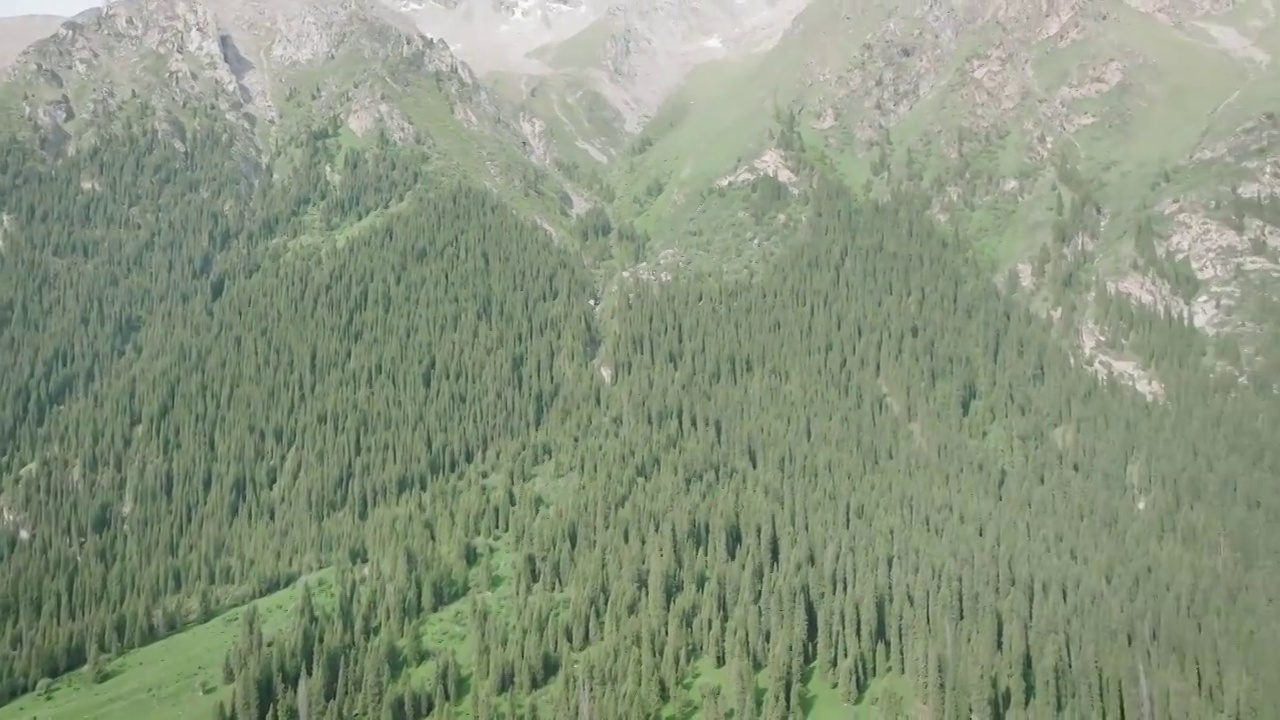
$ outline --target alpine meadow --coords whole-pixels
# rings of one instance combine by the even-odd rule
[[[0,430],[0,720],[1041,720],[1271,720],[1280,706],[1280,363],[1280,74],[1268,63],[1280,40],[1271,3],[1010,2],[995,9],[962,0],[436,0],[117,0],[69,19],[0,18]]]

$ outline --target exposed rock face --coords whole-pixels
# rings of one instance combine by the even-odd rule
[[[623,130],[635,133],[699,64],[778,48],[761,67],[778,60],[794,78],[777,102],[804,105],[800,117],[833,151],[865,156],[913,131],[927,139],[928,149],[964,168],[937,180],[935,216],[959,223],[974,206],[1044,204],[1043,188],[1061,185],[1053,170],[1059,159],[1138,112],[1161,60],[1126,36],[1150,30],[1220,54],[1259,78],[1271,66],[1264,35],[1243,21],[1215,16],[1230,0],[1125,0],[1137,10],[1081,0],[1039,0],[993,3],[970,0],[899,0],[886,4],[827,0],[117,0],[101,12],[69,22],[23,53],[13,69],[34,92],[22,108],[49,152],[73,151],[85,122],[109,116],[134,91],[161,107],[194,98],[213,103],[243,132],[247,154],[262,146],[263,129],[277,122],[294,79],[321,65],[343,76],[341,89],[317,88],[311,102],[361,137],[380,131],[403,143],[430,134],[382,92],[398,78],[435,74],[451,99],[451,113],[466,126],[509,137],[543,168],[554,168],[559,123],[544,108],[507,116],[455,52],[487,71],[561,75],[580,82],[565,94],[593,89],[617,110]],[[1079,233],[1054,248],[1102,287],[1154,308],[1188,314],[1210,336],[1237,333],[1256,324],[1245,308],[1262,287],[1280,286],[1280,218],[1280,200],[1279,131],[1273,118],[1244,126],[1230,140],[1197,147],[1189,139],[1172,158],[1189,157],[1186,173],[1212,163],[1233,167],[1231,188],[1217,186],[1141,199],[1162,220],[1154,251],[1168,262],[1186,263],[1199,284],[1193,292],[1128,259],[1104,269],[1097,257],[1116,236]],[[1104,337],[1105,330],[1075,316],[1064,330],[1095,366],[1129,381],[1154,398],[1163,390],[1136,361],[1106,348],[1123,340]],[[743,149],[736,166],[705,175],[725,186],[768,174],[791,186],[796,179],[782,157],[759,145]],[[558,104],[551,103],[579,144],[602,162],[626,140],[599,151],[591,144],[605,135],[577,134]],[[1039,293],[1048,285],[1029,262],[1015,265],[1023,287]],[[184,142],[183,126],[160,113],[155,122],[174,143]],[[1255,209],[1236,218],[1229,205],[1242,203]],[[976,180],[970,162],[991,175]],[[1136,209],[1110,207],[1118,218]]]
[[[312,65],[350,53],[369,59],[400,58],[427,70],[458,71],[459,67],[446,45],[425,37],[399,15],[370,0],[126,0],[116,0],[107,4],[100,13],[64,23],[54,36],[37,43],[24,54],[24,64],[43,74],[64,68],[86,76],[96,70],[155,52],[169,61],[171,71],[199,70],[231,94],[240,94],[245,77],[256,74],[276,78],[299,66]]]
[[[192,0],[137,0],[108,3],[101,11],[64,22],[54,35],[33,44],[21,54],[13,68],[14,77],[30,91],[24,107],[25,114],[39,129],[45,151],[74,151],[74,119],[85,118],[82,130],[90,136],[100,121],[111,118],[123,99],[139,96],[161,110],[196,99],[213,103],[250,138],[254,115],[270,119],[274,115],[267,93],[251,84],[250,67],[233,38],[224,33],[215,14],[207,4]]]
[[[389,138],[398,143],[406,143],[417,139],[418,135],[416,129],[395,106],[377,98],[364,97],[354,103],[345,120],[348,128],[359,138],[383,129]]]
[[[1242,126],[1224,140],[1201,148],[1178,172],[1230,178],[1230,186],[1207,184],[1193,193],[1169,198],[1156,208],[1169,226],[1154,248],[1166,260],[1185,263],[1198,281],[1198,292],[1184,299],[1172,295],[1167,284],[1147,272],[1138,272],[1110,281],[1117,291],[1147,306],[1189,312],[1195,327],[1211,337],[1230,336],[1237,339],[1247,359],[1257,356],[1256,340],[1259,330],[1275,329],[1276,320],[1267,306],[1280,300],[1280,159],[1280,120],[1269,114]]]
[[[1186,302],[1178,296],[1165,280],[1135,271],[1130,271],[1120,276],[1107,279],[1105,283],[1110,292],[1124,296],[1139,304],[1160,312],[1170,311],[1184,316],[1188,309]]]
[[[1107,339],[1097,325],[1091,321],[1086,321],[1079,326],[1077,342],[1087,368],[1100,377],[1117,380],[1131,386],[1151,401],[1162,401],[1166,395],[1165,386],[1137,361],[1123,356],[1107,347]]]
[[[784,153],[775,148],[770,148],[763,153],[753,162],[738,169],[734,172],[724,176],[717,180],[716,187],[725,187],[748,183],[761,176],[770,176],[788,187],[793,193],[799,191],[796,185],[798,178],[789,165]]]
[[[547,132],[547,124],[539,118],[527,113],[520,113],[518,120],[521,133],[525,139],[531,157],[541,165],[551,165],[553,158],[553,154]]]
[[[421,76],[436,72],[446,77],[451,89],[473,95],[480,107],[491,104],[466,66],[458,63],[445,43],[426,37],[401,15],[371,0],[114,0],[98,11],[64,22],[53,35],[24,49],[12,69],[13,77],[30,90],[23,111],[40,132],[46,151],[74,151],[74,119],[84,116],[88,132],[96,119],[109,118],[123,99],[138,95],[160,111],[194,101],[219,107],[227,119],[239,128],[247,154],[257,155],[263,129],[278,121],[278,106],[295,72],[333,61],[356,76],[349,81],[360,84],[359,74],[371,72],[382,82],[402,71]],[[415,136],[404,117],[380,100],[360,95],[350,98],[349,124],[367,133],[377,123],[393,138],[407,139]],[[165,133],[181,144],[180,132]]]
[[[1193,205],[1172,204],[1167,210],[1174,222],[1174,229],[1162,245],[1161,252],[1175,259],[1188,261],[1202,287],[1191,305],[1192,318],[1197,328],[1211,335],[1241,330],[1250,324],[1250,320],[1236,312],[1247,286],[1254,292],[1265,291],[1266,286],[1280,287],[1280,227],[1249,217],[1238,228],[1214,219]]]
[[[334,59],[344,53],[352,53],[370,59],[409,54],[425,48],[430,44],[403,16],[369,0],[205,0],[224,27],[247,50],[250,57],[277,70]]]
[[[1161,221],[1148,257],[1139,252],[1122,266],[1099,269],[1099,284],[1111,293],[1168,317],[1184,317],[1214,343],[1225,342],[1236,356],[1229,364],[1217,356],[1214,370],[1248,381],[1250,371],[1269,362],[1261,343],[1277,329],[1273,309],[1280,300],[1280,161],[1275,160],[1280,136],[1280,122],[1270,115],[1247,123],[1222,142],[1210,144],[1194,154],[1176,173],[1194,177],[1228,179],[1229,186],[1211,180],[1159,203],[1153,211]],[[1133,386],[1155,401],[1163,397],[1164,387],[1138,359],[1123,353],[1124,338],[1107,338],[1101,324],[1088,313],[1075,318],[1076,345],[1090,367]],[[1033,264],[1025,261],[1016,266],[1022,288],[1035,293],[1040,282]],[[1182,276],[1171,283],[1168,273],[1171,266],[1181,267]],[[1085,267],[1096,264],[1085,247]],[[1059,307],[1055,318],[1066,322]],[[1084,305],[1094,303],[1092,293]]]

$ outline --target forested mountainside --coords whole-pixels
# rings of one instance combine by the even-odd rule
[[[52,677],[106,660],[335,563],[332,599],[298,611],[294,628],[267,644],[250,618],[219,682],[218,713],[240,717],[341,717],[648,717],[690,706],[711,717],[802,717],[818,683],[849,704],[876,688],[882,716],[1262,717],[1278,701],[1266,679],[1276,665],[1274,491],[1280,451],[1270,439],[1280,417],[1274,398],[1198,373],[1177,322],[1140,318],[1181,382],[1167,404],[1153,406],[1128,389],[1098,385],[1065,355],[1038,319],[999,296],[909,189],[883,204],[859,200],[833,180],[813,188],[804,238],[753,282],[690,281],[634,286],[606,325],[591,312],[592,282],[579,262],[484,191],[430,183],[403,154],[350,152],[343,171],[368,178],[331,194],[308,172],[246,193],[217,138],[192,137],[181,153],[144,127],[51,166],[11,141],[6,147],[4,269],[5,494],[4,676],[9,699]],[[456,605],[462,644],[424,641],[423,624]],[[349,229],[309,243],[289,221],[303,216]],[[720,692],[681,684],[697,672],[721,673]],[[93,192],[76,191],[83,176],[99,178]],[[300,156],[324,160],[319,143]]]
[[[1015,275],[1005,291],[1017,292],[1099,369],[1120,376],[1155,399],[1168,384],[1126,337],[1104,333],[1107,294],[1159,311],[1185,315],[1210,342],[1206,368],[1274,386],[1280,381],[1280,228],[1273,208],[1280,188],[1276,125],[1280,23],[1271,0],[1109,0],[983,3],[966,0],[707,0],[693,4],[648,0],[531,0],[500,4],[509,14],[487,44],[475,37],[493,24],[481,10],[489,0],[452,0],[446,12],[432,3],[409,2],[425,30],[461,42],[460,55],[484,61],[489,84],[519,104],[543,143],[608,176],[622,204],[656,239],[643,261],[672,273],[684,264],[715,263],[757,251],[756,238],[735,227],[721,230],[736,211],[707,194],[743,172],[789,178],[795,170],[779,163],[773,139],[776,111],[791,112],[810,147],[822,147],[847,183],[885,191],[911,174],[930,194],[934,212],[986,257],[992,276]],[[1072,214],[1087,221],[1063,234]],[[490,50],[496,43],[519,56]]]
[[[1267,384],[1204,369],[1213,344],[1186,313],[1159,312],[1098,289],[1099,331],[1125,337],[1164,384],[1158,400],[1092,371],[1025,299],[1000,292],[962,226],[939,214],[933,185],[907,172],[850,188],[836,159],[803,138],[794,116],[776,115],[769,154],[700,195],[723,222],[690,224],[690,233],[737,232],[768,247],[747,269],[706,263],[667,273],[639,263],[654,242],[627,197],[599,198],[584,212],[567,177],[611,187],[572,162],[544,163],[502,143],[507,110],[446,61],[422,87],[400,66],[378,80],[383,55],[348,61],[357,79],[274,69],[272,92],[239,106],[201,82],[222,66],[199,66],[173,95],[148,95],[151,69],[101,58],[152,58],[93,39],[103,26],[71,30],[110,73],[112,113],[60,118],[48,83],[32,91],[29,61],[0,90],[19,119],[0,134],[0,566],[0,718],[450,719],[1137,718],[1269,718],[1280,704],[1280,668],[1277,397]],[[348,104],[368,82],[385,89],[379,131],[355,134]],[[1095,221],[1085,201],[1060,209],[1064,238]],[[67,104],[84,109],[83,85],[66,62]],[[268,98],[286,98],[268,129],[256,123]]]

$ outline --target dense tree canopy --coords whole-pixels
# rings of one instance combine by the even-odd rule
[[[1261,718],[1280,704],[1275,562],[1280,409],[1273,396],[1201,373],[1185,323],[1116,308],[1107,317],[1134,330],[1175,381],[1168,403],[1152,405],[1127,388],[1094,383],[1039,320],[999,294],[950,233],[936,226],[925,198],[904,188],[888,202],[862,201],[827,179],[808,190],[805,229],[786,253],[750,281],[705,279],[629,285],[612,315],[592,313],[593,285],[582,264],[483,190],[433,181],[425,160],[380,143],[359,150],[318,134],[303,140],[292,166],[246,172],[212,122],[179,148],[140,122],[114,141],[51,166],[12,142],[0,149],[4,246],[0,253],[0,456],[3,460],[0,609],[0,701],[59,674],[153,640],[321,568],[333,568],[323,586],[303,591],[287,632],[269,639],[251,611],[222,673],[232,692],[217,714],[225,718],[648,718],[673,709],[694,666],[721,669],[724,688],[701,700],[702,718],[804,718],[807,687],[817,677],[850,701],[893,678],[899,717]],[[450,607],[468,631],[465,645],[443,648],[424,639],[424,622]],[[584,238],[634,232],[598,212],[581,221]]]

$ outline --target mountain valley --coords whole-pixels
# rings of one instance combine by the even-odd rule
[[[1280,407],[1280,69],[1280,27],[1270,0],[1081,0],[985,4],[956,0],[117,0],[69,19],[0,18],[0,565],[0,719],[564,718],[789,720],[803,718],[1265,718],[1280,701],[1271,678],[1278,670]]]

